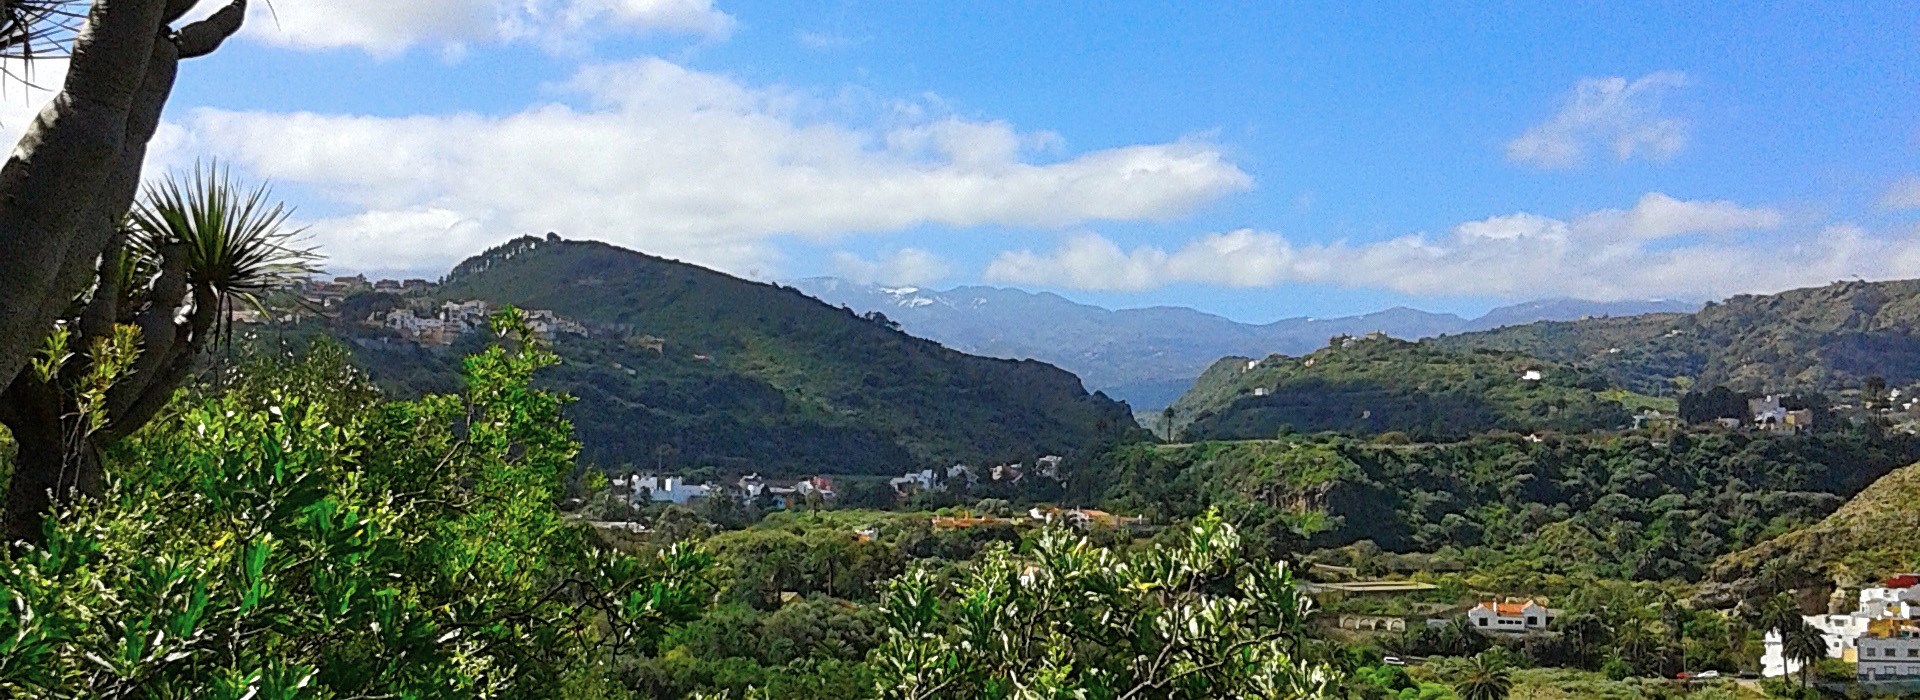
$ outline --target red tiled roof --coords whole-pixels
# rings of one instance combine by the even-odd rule
[[[1532,600],[1518,602],[1503,603],[1485,602],[1481,603],[1476,607],[1484,609],[1492,609],[1497,616],[1506,617],[1518,617],[1522,615],[1525,607],[1534,604]]]
[[[1884,583],[1887,588],[1909,588],[1920,584],[1920,574],[1904,574],[1887,579]]]

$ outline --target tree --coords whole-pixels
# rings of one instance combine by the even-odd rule
[[[243,192],[220,167],[199,168],[189,180],[169,177],[153,187],[117,231],[90,297],[66,311],[29,370],[18,375],[0,393],[0,420],[18,441],[17,467],[8,486],[4,520],[8,539],[37,541],[47,509],[76,492],[98,496],[101,492],[101,451],[152,420],[191,373],[196,353],[231,331],[233,309],[242,303],[264,312],[261,296],[315,270],[313,254],[295,247],[294,233],[283,229],[288,210],[272,202],[265,186]],[[109,387],[97,386],[107,351],[120,347],[130,354]]]
[[[77,33],[65,30],[77,21],[74,3],[60,0],[0,0],[0,53],[25,58],[44,58],[71,46],[69,69],[64,85],[30,125],[0,174],[0,287],[0,384],[13,380],[75,300],[89,287],[103,259],[108,260],[120,223],[138,192],[146,151],[174,85],[181,60],[210,54],[242,26],[247,0],[234,0],[210,16],[175,29],[173,25],[200,4],[200,0],[94,0]]]
[[[1490,652],[1484,652],[1469,659],[1460,676],[1453,685],[1461,700],[1505,700],[1511,691],[1513,684],[1511,672],[1507,664]]]
[[[1827,657],[1827,645],[1822,632],[1817,628],[1801,619],[1777,629],[1782,639],[1784,657],[1800,662],[1800,674],[1803,688],[1810,685],[1810,675],[1814,666],[1818,661]]]
[[[1882,375],[1870,375],[1864,380],[1863,389],[1863,404],[1869,408],[1881,404],[1887,392],[1887,381]]]
[[[1124,699],[1168,699],[1237,697],[1326,698],[1339,683],[1332,668],[1307,661],[1304,626],[1311,604],[1297,589],[1285,564],[1249,560],[1233,527],[1212,513],[1194,523],[1184,543],[1122,556],[1061,530],[1045,532],[1027,555],[1001,545],[984,555],[962,583],[945,585],[930,571],[920,568],[893,582],[882,605],[887,637],[871,656],[879,697],[893,699],[1094,697]]]
[[[708,555],[676,547],[634,558],[598,545],[590,529],[566,519],[556,507],[578,448],[561,413],[567,398],[532,387],[534,372],[557,361],[521,326],[505,334],[504,344],[468,359],[466,391],[403,402],[382,400],[341,350],[310,353],[302,360],[261,359],[215,397],[191,397],[110,454],[116,472],[104,499],[82,499],[60,510],[43,546],[0,552],[0,697],[58,700],[139,698],[586,697],[555,692],[573,679],[589,679],[617,654],[652,653],[671,628],[692,619],[712,601]]]

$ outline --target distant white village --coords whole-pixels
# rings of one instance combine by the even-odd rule
[[[1865,588],[1860,591],[1855,609],[1850,612],[1802,617],[1805,622],[1820,630],[1826,642],[1828,656],[1855,665],[1857,679],[1864,681],[1920,678],[1920,575],[1905,574],[1885,580],[1881,586]],[[1801,662],[1786,655],[1781,634],[1771,630],[1764,638],[1765,649],[1762,658],[1762,676],[1777,677],[1799,673]]]
[[[610,483],[615,493],[623,496],[629,504],[666,503],[685,505],[709,498],[730,497],[744,503],[766,503],[781,509],[790,508],[814,498],[831,502],[837,495],[833,477],[815,476],[788,482],[768,480],[756,473],[742,476],[729,486],[713,482],[693,483],[680,476],[638,473],[611,477]],[[1027,478],[1028,470],[1023,463],[1010,463],[982,469],[960,463],[942,470],[925,469],[889,479],[889,484],[897,496],[910,496],[916,493],[944,491],[959,479],[973,485],[985,481],[1012,484]],[[1040,477],[1058,480],[1063,457],[1050,455],[1037,459],[1032,470]]]
[[[410,296],[400,307],[373,313],[360,321],[364,325],[392,330],[402,338],[422,345],[439,346],[451,345],[461,335],[486,330],[489,317],[498,310],[484,300],[444,301],[436,305],[432,299]],[[368,293],[409,294],[429,290],[434,284],[424,279],[393,280],[389,279],[369,280],[363,275],[336,277],[330,280],[312,279],[296,284],[292,290],[311,307],[322,310],[337,309],[344,299],[355,294]],[[551,310],[523,309],[528,326],[538,335],[549,340],[563,334],[586,336],[590,331],[584,324],[561,317]]]

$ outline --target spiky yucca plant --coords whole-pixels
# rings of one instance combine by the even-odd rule
[[[215,311],[220,335],[230,339],[234,304],[243,303],[269,317],[263,296],[318,272],[319,255],[299,245],[301,230],[286,227],[291,210],[271,198],[271,187],[264,183],[247,190],[238,185],[225,167],[215,164],[195,167],[191,179],[170,175],[151,185],[130,214],[132,246],[150,259],[169,243],[184,247],[189,285],[211,291],[219,306]]]

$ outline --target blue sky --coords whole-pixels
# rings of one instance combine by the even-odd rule
[[[1398,304],[1466,313],[1532,297],[1707,298],[1860,278],[1920,277],[1920,31],[1920,3],[1553,3],[1441,9],[1412,4],[1174,3],[784,3],[717,0],[277,0],[278,23],[258,5],[241,39],[184,70],[150,174],[212,156],[275,183],[340,270],[437,275],[460,258],[513,235],[553,230],[770,279],[832,274],[901,285],[1016,285],[1110,306],[1189,305],[1249,321],[1362,312]],[[32,95],[8,95],[7,116],[31,109]]]

